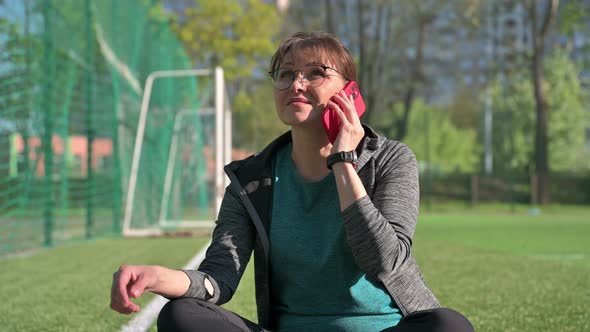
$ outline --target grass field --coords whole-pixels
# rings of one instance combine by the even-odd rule
[[[473,322],[477,331],[590,331],[590,207],[569,208],[559,207],[544,208],[539,215],[529,215],[527,207],[517,207],[513,214],[506,206],[475,209],[445,206],[422,212],[414,243],[414,251],[426,280],[443,305],[459,310]],[[1,260],[0,294],[4,300],[0,302],[0,329],[10,331],[116,331],[132,317],[117,314],[108,308],[111,274],[123,263],[160,264],[173,267],[182,267],[209,239],[205,236],[195,238],[126,239],[107,239],[44,250],[25,257],[15,257]],[[234,299],[225,307],[256,321],[252,268],[250,264]],[[149,302],[151,295],[138,300],[140,305]]]
[[[126,263],[163,264],[173,267],[181,267],[207,243],[208,237],[195,238],[125,239],[106,239],[55,248],[38,252],[26,257],[14,257],[0,261],[1,266],[0,281],[0,330],[5,331],[116,331],[132,317],[118,314],[109,309],[110,286],[113,272],[121,265]],[[140,305],[147,303],[153,297],[149,295],[137,300]]]
[[[423,216],[419,225],[415,245],[415,251],[427,281],[444,306],[455,308],[464,313],[474,324],[477,331],[590,331],[590,240],[590,210],[567,212],[543,213],[539,216],[483,214],[474,215],[450,213],[445,215],[437,214]]]

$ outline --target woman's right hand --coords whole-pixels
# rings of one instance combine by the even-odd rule
[[[156,265],[123,265],[113,275],[110,307],[114,310],[124,314],[128,314],[139,311],[140,307],[136,304],[131,302],[130,298],[137,298],[146,292],[152,292],[168,298],[176,298],[181,296],[187,292],[191,282],[186,273],[180,270],[175,270]]]
[[[131,302],[130,298],[137,298],[147,291],[153,290],[156,285],[158,278],[158,269],[156,266],[136,265],[123,265],[113,274],[113,278],[111,292],[111,299],[110,308],[118,312],[125,314],[130,314],[134,312],[138,312],[141,308],[136,304]]]

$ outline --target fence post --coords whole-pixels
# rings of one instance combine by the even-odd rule
[[[43,94],[41,106],[44,111],[44,121],[43,150],[45,185],[44,227],[44,246],[50,246],[54,243],[52,236],[54,223],[53,218],[53,188],[52,184],[53,162],[53,149],[52,145],[53,125],[53,99],[54,59],[52,28],[52,19],[51,0],[45,0],[43,8],[44,24],[44,45],[43,68],[44,73],[43,80]]]
[[[121,215],[122,203],[121,172],[119,144],[119,108],[120,88],[119,77],[116,71],[111,66],[111,72],[113,100],[112,124],[113,132],[112,147],[113,145],[113,161],[114,171],[112,184],[114,193],[113,198],[113,219],[112,230],[114,234],[120,234],[122,229],[121,224],[122,219]],[[116,50],[118,46],[118,29],[117,4],[120,0],[111,0],[111,35],[113,46]]]
[[[471,203],[472,207],[474,207],[478,205],[479,199],[479,176],[477,175],[472,175],[471,178]]]
[[[28,204],[28,199],[30,194],[31,180],[34,175],[35,170],[31,169],[30,150],[29,145],[30,129],[27,124],[20,129],[23,143],[23,165],[22,170],[23,176],[19,176],[19,181],[21,189],[19,196],[18,205],[21,212],[25,211]],[[31,65],[32,61],[31,53],[30,26],[30,15],[31,10],[30,1],[27,0],[24,4],[25,8],[25,24],[24,28],[25,34],[25,51],[26,77],[30,79],[32,75]],[[28,118],[32,118],[36,105],[34,104],[31,92],[33,90],[32,86],[33,82],[27,81],[27,104],[25,108],[25,113]]]
[[[86,23],[86,59],[89,66],[86,71],[85,98],[85,114],[87,137],[87,158],[86,162],[87,178],[87,195],[86,218],[86,238],[91,238],[93,225],[93,210],[94,186],[94,181],[92,164],[93,156],[93,142],[94,138],[93,119],[93,80],[94,56],[93,50],[94,36],[92,29],[92,17],[91,0],[85,0]]]

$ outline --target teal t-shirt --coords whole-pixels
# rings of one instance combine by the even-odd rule
[[[278,331],[363,331],[378,331],[397,325],[401,317],[399,310],[381,283],[369,277],[361,271],[355,263],[350,249],[346,243],[345,232],[339,206],[339,200],[334,175],[330,174],[318,182],[306,182],[298,173],[291,159],[292,144],[278,151],[275,161],[275,183],[270,233],[271,255],[271,283],[273,298],[273,312],[278,322]]]

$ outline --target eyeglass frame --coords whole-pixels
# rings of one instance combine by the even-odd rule
[[[307,77],[303,76],[303,70],[299,69],[291,71],[295,74],[291,82],[287,87],[280,89],[275,84],[275,79],[272,75],[279,70],[284,68],[279,67],[272,71],[269,71],[268,74],[271,78],[273,85],[277,90],[281,91],[289,89],[298,78],[297,72],[301,73],[300,83],[306,80],[309,87],[310,81]],[[329,69],[334,71],[347,81],[351,81],[347,78],[340,72],[336,69],[332,67],[320,64],[314,64],[312,65],[307,65],[308,67],[315,66],[320,67],[324,70],[324,74]],[[322,85],[325,80],[327,76],[339,76],[337,75],[330,75],[326,74],[323,78],[322,82],[314,87],[318,87]]]

